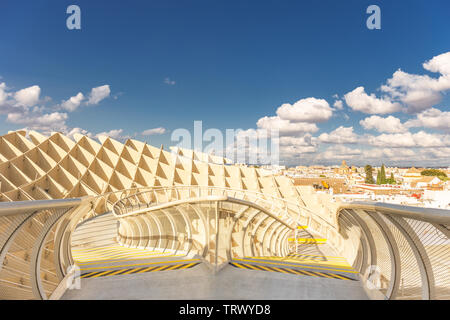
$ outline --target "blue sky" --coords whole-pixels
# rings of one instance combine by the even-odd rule
[[[293,124],[296,129],[282,135],[282,157],[286,164],[337,163],[345,159],[356,164],[385,162],[394,165],[450,165],[450,125],[443,120],[450,119],[450,112],[447,82],[450,45],[450,2],[441,1],[182,1],[38,1],[5,0],[0,3],[0,85],[0,134],[25,127],[45,131],[57,130],[69,133],[75,128],[93,136],[107,131],[119,140],[131,136],[155,145],[171,145],[170,133],[177,128],[192,128],[194,120],[202,120],[204,128],[259,129],[276,125],[273,121],[257,122],[264,117],[281,117],[283,127]],[[67,30],[66,25],[66,7],[76,3],[81,9],[81,30]],[[381,30],[368,30],[366,9],[371,3],[381,7]],[[34,98],[24,103],[16,94],[19,90],[36,87],[40,90],[24,91],[24,95],[34,93]],[[79,106],[63,107],[63,103],[81,92],[83,96]],[[144,130],[164,127],[165,134],[141,135]],[[304,121],[304,113],[318,111],[318,118],[311,117]],[[293,109],[282,116],[279,107],[284,104]],[[422,64],[438,56],[426,70]],[[393,76],[399,68],[406,74]],[[391,78],[394,84],[382,90]],[[342,102],[342,107],[333,105],[337,100]],[[307,123],[308,131],[300,124]]]

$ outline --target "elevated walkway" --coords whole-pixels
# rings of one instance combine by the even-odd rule
[[[328,222],[314,213],[282,199],[269,198],[263,195],[225,188],[195,187],[158,188],[133,194],[113,204],[109,203],[110,194],[96,198],[32,201],[0,204],[0,297],[10,299],[88,299],[367,299],[449,299],[450,217],[449,211],[370,203],[353,203],[340,207],[333,221]],[[74,276],[82,287],[75,291],[70,284]]]
[[[343,257],[338,257],[331,247],[324,243],[318,244],[313,241],[294,246],[296,251],[284,257],[278,256],[247,256],[242,258],[236,257],[216,268],[213,263],[196,254],[168,249],[150,249],[127,247],[116,243],[116,227],[113,215],[109,213],[84,222],[73,232],[72,253],[75,262],[80,268],[80,290],[67,290],[62,299],[368,299],[357,274]],[[305,228],[298,231],[297,236],[301,238],[314,239],[313,234]],[[97,234],[92,230],[100,230]]]

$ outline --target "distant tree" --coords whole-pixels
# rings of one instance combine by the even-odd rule
[[[387,179],[387,183],[390,184],[396,184],[396,181],[394,177],[394,173],[393,175],[392,171],[389,179]]]
[[[366,177],[365,179],[365,183],[370,184],[374,184],[375,182],[373,176],[373,170],[372,166],[368,165],[366,165],[365,168],[365,173]]]
[[[396,183],[395,178],[392,172],[391,173],[389,180],[390,185],[391,184],[395,184]]]
[[[446,173],[440,170],[436,169],[425,169],[427,170],[423,170],[421,173],[422,176],[436,176],[440,179],[442,180],[446,180],[447,176]]]
[[[386,184],[387,182],[385,171],[385,168],[384,164],[382,164],[380,172],[380,184]]]
[[[380,170],[377,170],[377,173],[376,184],[379,185],[381,184],[381,174]]]

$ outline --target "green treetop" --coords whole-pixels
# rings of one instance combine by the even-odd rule
[[[381,184],[381,175],[380,170],[377,170],[377,173],[376,184],[379,185]]]
[[[387,181],[388,184],[396,184],[396,181],[392,172],[391,173],[390,177]]]
[[[380,172],[380,184],[386,184],[387,182],[385,171],[385,168],[384,164],[382,164]]]
[[[440,179],[442,180],[446,180],[447,178],[447,177],[446,173],[440,170],[436,169],[425,169],[427,170],[423,170],[421,173],[422,176],[436,176]]]
[[[365,168],[365,173],[366,177],[365,179],[365,183],[369,184],[373,184],[375,183],[372,172],[373,172],[373,170],[372,166],[368,165],[366,165]]]

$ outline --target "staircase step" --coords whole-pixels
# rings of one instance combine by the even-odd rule
[[[289,257],[248,257],[242,258],[251,261],[249,260],[260,263],[264,263],[265,261],[270,262],[276,262],[282,264],[288,264],[302,266],[314,266],[331,268],[347,270],[353,270],[352,266],[348,264],[345,259],[335,260],[321,259],[317,257],[319,259],[303,258],[297,258],[287,256]]]
[[[250,270],[276,272],[294,275],[311,276],[325,278],[343,280],[359,281],[356,275],[350,274],[345,275],[340,273],[336,273],[327,271],[307,270],[295,268],[288,268],[280,266],[272,266],[250,263],[246,263],[234,261],[230,263],[233,267]]]
[[[347,265],[337,265],[332,263],[322,264],[324,263],[319,264],[314,262],[314,261],[306,263],[304,262],[300,263],[297,261],[293,262],[280,260],[285,258],[275,257],[253,257],[251,258],[235,258],[232,262],[248,264],[259,266],[282,268],[292,268],[302,270],[319,272],[324,273],[345,274],[349,277],[353,278],[357,278],[358,272],[354,270],[351,266]]]
[[[184,259],[186,260],[168,261],[165,263],[158,262],[156,263],[150,263],[134,264],[118,266],[109,266],[111,267],[104,266],[100,267],[88,268],[80,269],[83,271],[80,277],[83,278],[92,278],[106,276],[121,275],[139,273],[161,271],[180,270],[194,267],[202,262],[198,259]]]

